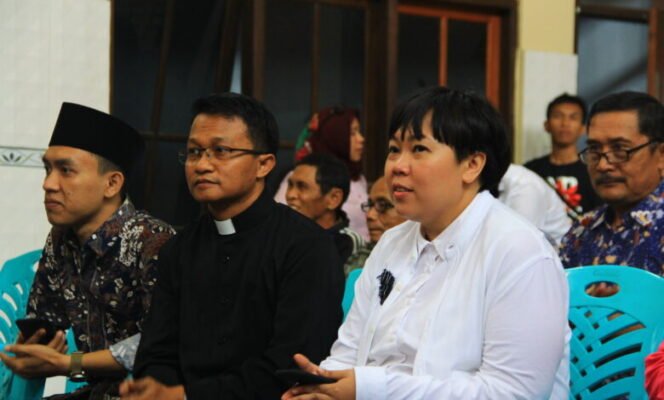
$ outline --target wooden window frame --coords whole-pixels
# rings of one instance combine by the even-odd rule
[[[447,84],[448,48],[448,20],[455,20],[486,24],[487,28],[486,35],[486,51],[485,94],[495,107],[500,107],[500,55],[501,17],[485,13],[461,11],[413,5],[398,5],[399,14],[413,15],[438,18],[440,23],[438,83],[442,86]]]

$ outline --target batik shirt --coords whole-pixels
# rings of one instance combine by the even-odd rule
[[[605,205],[584,215],[580,220],[576,222],[562,240],[560,254],[561,260],[565,267],[574,267],[586,265],[611,264],[631,266],[647,270],[664,277],[664,180],[655,190],[632,209],[623,215],[623,224],[615,229],[611,227],[612,216],[613,211]]]
[[[156,265],[159,249],[175,232],[169,225],[152,217],[144,212],[136,210],[128,199],[82,246],[71,229],[53,228],[48,236],[30,294],[27,312],[28,318],[41,318],[49,320],[57,327],[63,329],[72,327],[78,349],[85,352],[100,350],[140,332],[141,322],[149,307],[153,287],[156,280]]]

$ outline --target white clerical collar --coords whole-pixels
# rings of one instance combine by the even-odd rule
[[[230,219],[220,221],[216,220],[214,221],[217,228],[219,234],[222,235],[230,235],[235,233],[236,232],[235,228],[231,219]]]

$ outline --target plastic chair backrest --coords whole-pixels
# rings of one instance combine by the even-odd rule
[[[36,264],[41,256],[42,250],[36,250],[6,261],[0,270],[0,345],[10,344],[15,342],[19,332],[14,320],[24,317],[30,290],[36,268]],[[0,363],[0,398],[16,398],[27,399],[40,398],[43,391],[43,379],[31,380],[15,379],[14,375],[4,364]]]
[[[361,273],[363,269],[356,269],[351,271],[346,279],[344,294],[342,299],[343,319],[345,319],[349,311],[353,301],[354,297],[354,292],[355,284]]]
[[[570,399],[607,399],[627,396],[631,399],[647,399],[644,387],[644,358],[655,350],[664,337],[664,279],[645,270],[625,266],[601,265],[567,269],[570,294],[569,322],[572,329],[570,371]],[[619,291],[611,297],[596,297],[586,294],[586,287],[596,282],[612,282],[619,285]]]

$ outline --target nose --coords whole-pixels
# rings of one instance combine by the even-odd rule
[[[365,138],[361,132],[358,132],[357,135],[357,139],[362,145],[365,142]]]
[[[44,178],[42,187],[45,192],[54,192],[58,190],[59,188],[59,181],[55,173],[49,172]]]
[[[385,175],[401,176],[409,174],[410,162],[410,158],[406,152],[402,152],[395,158],[391,160],[389,158],[386,162],[385,167]]]
[[[375,207],[371,207],[366,213],[366,217],[367,221],[373,221],[377,220],[378,216],[378,212],[376,211]]]
[[[210,155],[209,157],[208,149],[206,149],[204,154],[197,160],[193,162],[193,168],[196,173],[201,174],[209,172],[213,170],[213,166],[210,160]]]
[[[293,185],[288,185],[288,187],[286,191],[286,195],[285,195],[287,203],[290,203],[296,196],[296,191]]]
[[[607,159],[606,155],[602,155],[594,166],[594,169],[601,171],[611,170],[614,169],[614,165],[608,162],[608,157]]]

